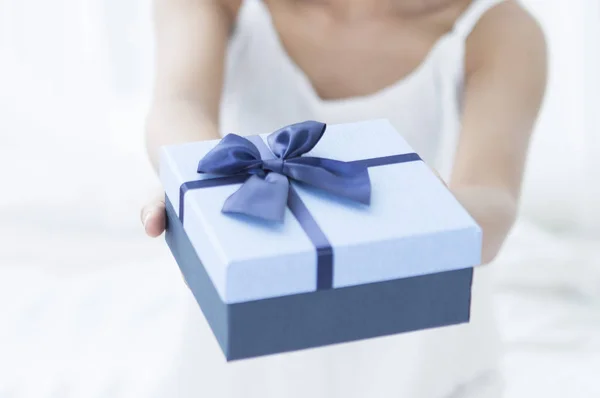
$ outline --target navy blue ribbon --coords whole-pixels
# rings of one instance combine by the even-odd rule
[[[282,220],[286,204],[315,247],[317,255],[317,290],[331,289],[333,284],[333,249],[327,238],[314,219],[296,191],[284,175],[289,175],[284,171],[288,162],[281,158],[277,158],[277,153],[284,153],[280,148],[301,147],[306,152],[314,147],[325,130],[325,125],[315,122],[305,122],[305,124],[292,125],[280,130],[269,137],[270,148],[266,146],[259,135],[245,138],[233,135],[226,136],[222,141],[229,137],[234,136],[220,148],[212,151],[200,162],[199,169],[213,172],[218,171],[222,174],[231,173],[227,176],[186,182],[181,185],[179,201],[179,218],[183,224],[185,207],[184,202],[185,194],[191,190],[243,183],[241,188],[228,199],[229,205],[224,206],[223,212],[247,214],[268,220]],[[337,164],[325,170],[326,179],[339,185],[341,179],[363,191],[357,195],[347,195],[347,189],[325,189],[333,193],[368,204],[370,200],[370,184],[367,168],[422,160],[417,153],[404,154],[346,162],[342,162],[318,158],[295,158],[299,159],[318,159],[318,161],[311,160],[307,163],[317,163],[323,160],[343,164],[339,169]],[[279,150],[273,150],[277,143],[272,144],[270,139],[283,131],[300,131],[308,125],[314,131],[319,131],[318,137],[307,144],[301,140],[294,142],[295,134],[285,137]],[[283,209],[279,209],[274,213],[269,206],[277,206],[283,198],[284,202]],[[219,171],[214,167],[207,167],[205,159],[210,159],[212,164],[219,164]],[[304,175],[318,176],[323,177],[323,172],[309,172]],[[365,195],[365,175],[368,186],[368,195]],[[275,201],[268,199],[269,192],[276,197]],[[321,184],[309,184],[323,189]],[[307,138],[312,134],[304,134]],[[277,185],[276,189],[269,185]],[[308,167],[318,167],[313,164]],[[235,145],[243,143],[241,147]]]
[[[326,129],[326,124],[313,121],[307,121],[285,127],[267,136],[268,150],[261,150],[249,139],[233,134],[226,135],[199,163],[197,172],[228,176],[243,174],[250,176],[239,189],[226,200],[221,211],[225,213],[233,213],[242,214],[270,221],[283,222],[289,189],[289,180],[297,181],[364,204],[370,204],[371,185],[367,168],[360,164],[329,159],[305,156],[320,140]],[[264,143],[260,140],[259,147],[264,147]]]

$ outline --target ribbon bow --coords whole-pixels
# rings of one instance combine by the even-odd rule
[[[302,155],[312,150],[322,137],[326,129],[326,124],[313,121],[307,121],[285,127],[269,135],[267,141],[273,156],[262,156],[257,147],[246,138],[233,134],[228,134],[199,162],[198,173],[206,173],[229,176],[246,174],[250,176],[237,191],[226,200],[222,209],[223,213],[238,213],[260,218],[265,220],[282,222],[284,216],[290,187],[289,179],[291,179],[364,204],[370,204],[371,186],[367,167],[363,165],[315,157],[302,157]]]

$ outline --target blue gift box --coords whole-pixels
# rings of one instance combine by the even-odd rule
[[[283,222],[265,221],[247,216],[222,213],[223,204],[248,177],[239,175],[227,177],[198,173],[198,164],[220,141],[209,141],[163,147],[161,154],[161,179],[165,189],[168,215],[166,240],[228,361],[467,322],[470,311],[472,268],[480,262],[482,234],[480,228],[444,185],[385,119],[364,122],[329,126],[314,148],[307,155],[367,165],[371,186],[370,205],[358,203],[292,180]],[[249,137],[264,154],[269,151],[265,134]]]

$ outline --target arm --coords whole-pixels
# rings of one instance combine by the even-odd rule
[[[223,79],[224,60],[230,31],[241,0],[154,0],[156,67],[153,98],[146,125],[146,144],[149,157],[155,169],[158,169],[158,151],[161,146],[170,144],[218,138],[219,109]],[[164,202],[161,195],[144,207],[141,217],[148,236],[158,236],[163,232],[165,223]]]
[[[531,133],[544,95],[546,83],[546,46],[543,33],[533,18],[515,3],[511,1],[492,9],[480,22],[467,42],[467,72],[461,134],[455,163],[450,182],[450,189],[483,229],[483,262],[488,263],[496,256],[516,218],[521,186]]]

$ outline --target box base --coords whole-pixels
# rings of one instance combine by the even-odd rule
[[[343,288],[333,289],[234,304],[227,304],[222,301],[186,234],[171,202],[166,197],[167,213],[166,240],[188,284],[212,329],[228,361],[286,352],[407,332],[469,322],[473,269],[471,268]]]

